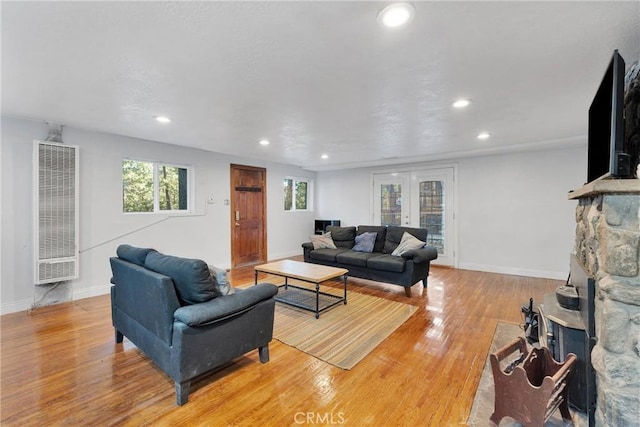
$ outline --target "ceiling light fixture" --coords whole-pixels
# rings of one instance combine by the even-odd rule
[[[268,140],[264,139],[261,139],[259,143],[264,146],[269,145],[270,142]]]
[[[470,103],[470,101],[466,99],[458,99],[460,100],[456,100],[453,104],[453,107],[458,108],[462,108],[467,107]]]
[[[490,136],[490,134],[486,132],[482,132],[477,135],[477,137],[478,139],[485,140],[489,138]]]
[[[326,154],[322,154],[321,157],[323,159],[328,159],[329,156]]]
[[[161,123],[170,123],[171,121],[172,120],[168,117],[164,116],[154,116],[155,120]]]
[[[403,2],[401,3],[395,3],[388,6],[381,10],[378,14],[377,19],[383,26],[391,28],[396,28],[404,25],[411,21],[415,13],[415,9],[412,4]]]

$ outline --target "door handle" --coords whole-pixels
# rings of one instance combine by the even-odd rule
[[[236,221],[235,226],[239,226],[241,225],[237,222]]]
[[[240,220],[240,212],[237,210],[235,213],[235,220],[238,221]]]

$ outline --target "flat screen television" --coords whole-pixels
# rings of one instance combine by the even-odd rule
[[[588,173],[587,182],[609,177],[618,178],[627,178],[631,177],[630,164],[630,156],[625,149],[624,132],[624,83],[625,63],[621,55],[615,49],[613,56],[589,109],[588,126]]]

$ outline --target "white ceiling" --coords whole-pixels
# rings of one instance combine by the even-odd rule
[[[1,2],[2,23],[2,114],[294,165],[316,171],[352,167],[422,161],[560,145],[583,144],[587,130],[587,110],[614,49],[618,48],[629,65],[640,58],[640,1],[620,2],[415,2],[416,16],[406,29],[384,29],[376,22],[376,14],[387,2]],[[472,99],[471,106],[463,110],[452,109],[451,103],[462,96]],[[174,121],[163,126],[152,119],[157,115],[167,115]],[[493,136],[484,142],[475,138],[481,130]],[[257,143],[265,137],[272,142],[266,148]]]

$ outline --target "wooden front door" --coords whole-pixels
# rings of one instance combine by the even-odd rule
[[[232,267],[262,263],[267,262],[266,225],[266,169],[262,168],[231,164],[231,237]]]

